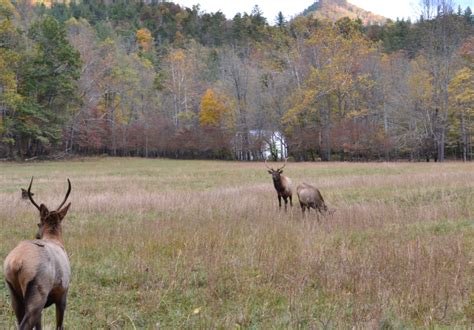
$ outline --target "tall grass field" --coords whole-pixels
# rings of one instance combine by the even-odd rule
[[[65,324],[68,329],[268,328],[359,329],[444,328],[469,328],[474,326],[474,163],[289,163],[283,173],[292,179],[295,188],[298,183],[307,182],[319,188],[333,214],[318,220],[314,211],[303,219],[296,195],[288,212],[279,211],[277,197],[270,176],[262,163],[158,160],[117,158],[94,158],[81,160],[24,164],[0,163],[0,262],[19,241],[35,237],[39,214],[29,201],[22,201],[20,187],[26,188],[33,174],[35,199],[53,209],[62,201],[67,188],[67,177],[72,181],[71,208],[63,223],[64,242],[71,261],[73,275],[69,293]],[[0,278],[0,329],[14,329],[16,320],[10,304],[10,297],[1,271]],[[51,307],[42,313],[45,329],[54,329],[56,311]]]

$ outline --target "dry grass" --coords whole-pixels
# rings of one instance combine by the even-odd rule
[[[469,327],[474,324],[474,164],[451,163],[443,164],[289,164],[285,172],[296,183],[307,181],[319,187],[330,207],[338,209],[336,213],[318,223],[314,217],[302,218],[298,206],[287,213],[277,211],[277,201],[270,178],[261,164],[216,162],[127,159],[91,159],[83,161],[22,165],[0,163],[0,255],[2,259],[19,240],[33,238],[37,220],[35,208],[20,199],[19,188],[26,185],[32,173],[37,178],[34,189],[37,199],[53,207],[60,201],[66,188],[66,176],[73,182],[72,207],[64,226],[66,246],[72,260],[73,276],[66,319],[67,328],[230,328],[235,327],[274,328],[336,328]],[[14,318],[2,274],[0,278],[0,328],[14,328]],[[54,307],[44,314],[45,324],[54,325]]]

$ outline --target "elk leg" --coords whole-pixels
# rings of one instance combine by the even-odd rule
[[[64,315],[66,307],[67,299],[67,291],[61,298],[59,302],[56,303],[56,325],[57,323],[56,329],[58,330],[62,330],[63,328],[63,323]]]
[[[317,215],[317,220],[319,223],[320,219],[320,214],[322,215],[321,209],[318,207],[317,208],[316,206],[315,211]]]
[[[300,206],[302,211],[303,217],[305,214],[305,208],[304,204],[300,202]]]
[[[41,314],[47,300],[47,296],[43,293],[41,287],[37,284],[35,279],[34,279],[28,283],[27,288],[25,294],[25,314],[19,328],[21,330],[32,329],[34,325],[37,329],[41,330]]]
[[[321,207],[317,207],[317,210],[319,213],[320,214],[324,217],[325,216],[325,212],[324,214],[322,209],[321,208]]]
[[[290,194],[289,198],[290,202],[290,206],[292,207],[293,206],[292,201],[292,197]]]
[[[281,197],[282,196],[278,195],[279,206],[280,210],[282,205],[281,201]]]
[[[288,198],[287,197],[283,197],[285,204],[285,211],[287,211]]]
[[[43,305],[42,305],[38,307],[34,307],[30,309],[27,308],[27,310],[23,319],[19,327],[20,330],[28,330],[33,329],[34,325],[36,329],[41,330],[41,315],[43,307]]]
[[[11,296],[12,307],[14,310],[17,319],[18,325],[20,324],[24,316],[25,312],[23,301],[23,300],[20,295],[18,295],[11,284],[7,281],[7,285],[9,289]]]

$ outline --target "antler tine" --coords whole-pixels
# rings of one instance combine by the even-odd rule
[[[287,162],[288,158],[285,158],[285,162],[283,166],[278,169],[278,170],[282,170],[287,164]]]
[[[273,171],[274,171],[273,168],[269,167],[267,163],[267,159],[265,159],[265,166],[269,169]]]
[[[59,211],[61,208],[65,203],[66,202],[71,191],[71,183],[69,179],[69,178],[67,179],[68,183],[68,190],[65,197],[63,201],[57,209]]]
[[[32,196],[31,190],[33,179],[33,175],[32,177],[27,191],[28,195],[28,196],[33,205],[39,210],[40,210],[40,208],[34,200]]]

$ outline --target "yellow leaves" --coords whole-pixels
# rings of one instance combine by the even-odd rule
[[[216,93],[211,89],[208,89],[203,96],[201,100],[200,107],[199,121],[201,126],[206,127],[215,127],[224,126],[230,129],[233,125],[233,117],[229,108],[226,101],[225,97]]]
[[[174,43],[175,46],[179,47],[183,47],[186,41],[186,39],[184,35],[179,31],[178,30],[175,34]]]
[[[410,93],[413,99],[424,102],[430,102],[433,94],[432,77],[429,72],[427,68],[427,60],[423,56],[419,56],[410,63],[410,73],[408,79],[408,84]]]
[[[144,51],[149,51],[151,48],[153,39],[151,33],[148,29],[144,28],[142,28],[136,31],[136,38],[139,45]]]
[[[358,111],[352,110],[354,111],[349,111],[346,116],[349,119],[359,118],[362,117],[367,116],[368,112],[368,109],[363,109]]]
[[[15,7],[11,2],[10,0],[0,0],[0,19],[13,17],[17,18],[20,16],[19,15]]]
[[[291,108],[283,115],[282,120],[282,124],[289,126],[292,126],[298,123],[298,116],[305,109],[298,104]]]
[[[312,56],[312,68],[302,87],[293,94],[290,100],[290,108],[282,119],[282,124],[286,126],[286,132],[288,133],[299,125],[303,126],[314,125],[327,125],[335,113],[341,118],[345,116],[350,118],[355,117],[365,116],[367,112],[367,97],[376,87],[372,72],[366,63],[372,63],[373,59],[380,56],[376,47],[360,33],[356,30],[350,31],[345,28],[342,34],[339,26],[326,22],[322,22],[320,27],[313,32],[305,43]],[[352,113],[346,114],[351,109]]]
[[[135,53],[130,56],[133,58],[134,62],[135,61],[143,67],[143,69],[149,71],[153,71],[154,69],[153,63],[148,58],[140,56],[136,53]]]
[[[173,51],[172,51],[168,57],[169,60],[174,63],[182,63],[185,61],[186,57],[185,51],[181,49],[177,49]]]
[[[50,8],[51,8],[53,1],[54,0],[36,0],[32,1],[33,3],[38,4],[43,4],[45,7]]]
[[[16,61],[13,61],[14,55],[13,53],[4,51],[0,51],[0,85],[2,88],[3,92],[8,91],[15,91],[17,86],[16,75],[14,70],[13,70],[16,64]]]
[[[466,66],[458,71],[452,80],[449,87],[449,92],[452,94],[456,104],[463,104],[465,105],[474,104],[474,71]]]
[[[367,89],[371,89],[375,87],[376,83],[370,76],[369,74],[362,74],[357,77],[358,84],[363,86]]]
[[[13,51],[6,49],[0,49],[0,88],[2,91],[0,94],[0,101],[4,107],[14,107],[17,102],[21,100],[21,96],[17,90],[17,74],[15,70],[21,59],[20,55]]]

